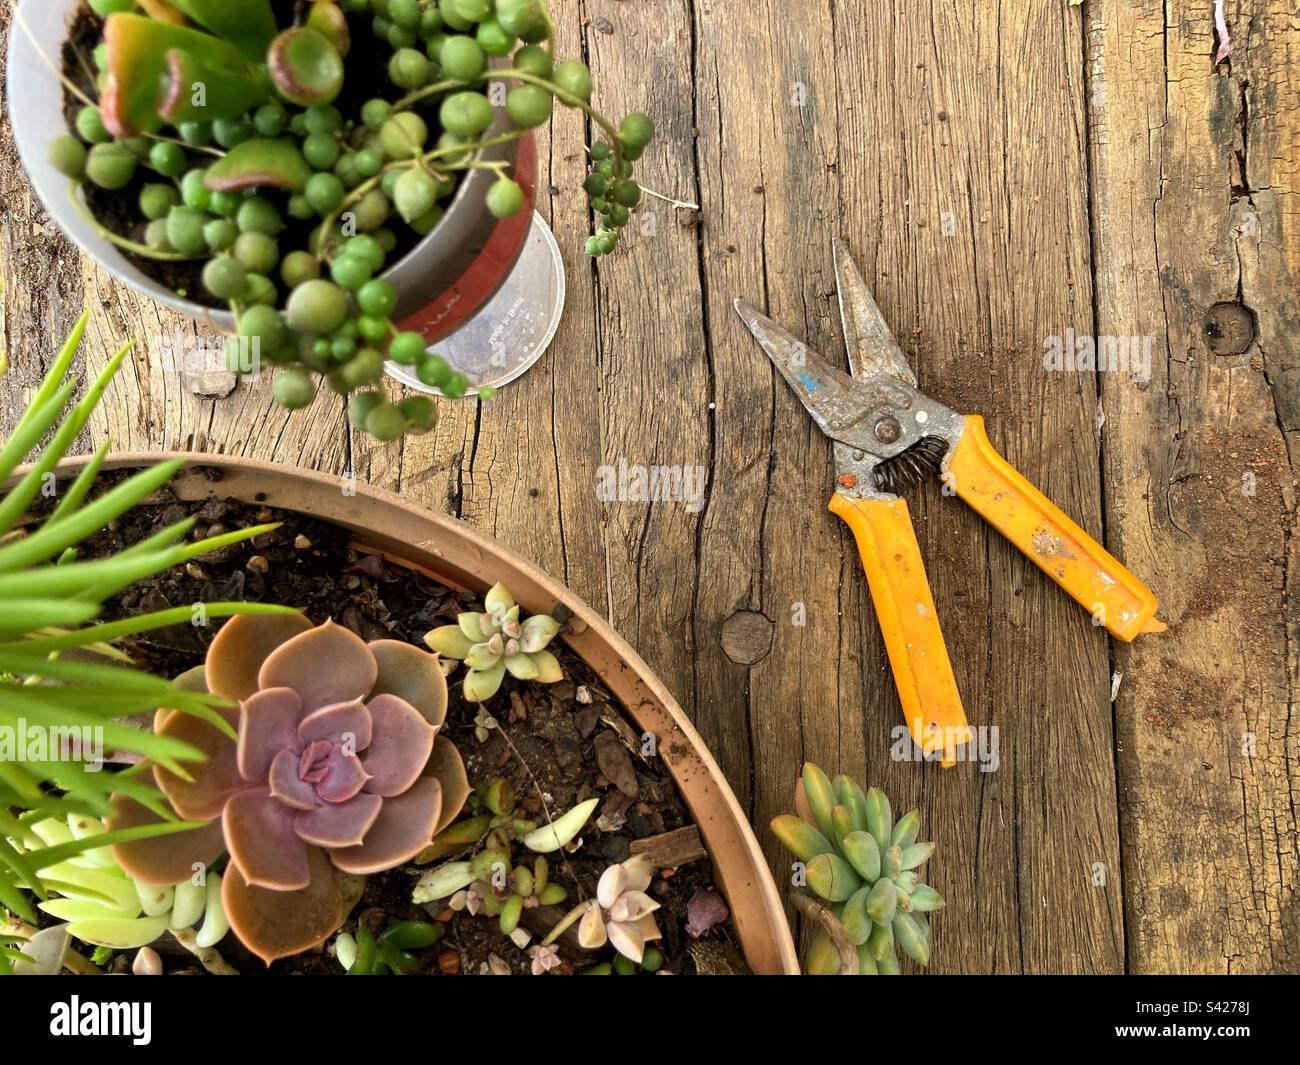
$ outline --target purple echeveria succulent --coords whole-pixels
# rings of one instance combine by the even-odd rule
[[[181,818],[210,822],[204,829],[149,838],[114,848],[121,866],[144,883],[172,883],[188,877],[193,862],[209,863],[224,849],[230,854],[222,901],[234,931],[250,950],[267,961],[310,948],[335,931],[344,916],[337,873],[370,874],[394,867],[418,854],[459,811],[469,791],[461,758],[452,744],[438,735],[447,708],[447,688],[437,657],[398,640],[365,641],[332,621],[316,627],[300,615],[239,616],[226,623],[210,647],[203,672],[207,689],[239,704],[224,715],[237,732],[237,741],[194,715],[160,712],[154,729],[191,743],[208,755],[189,781],[155,766],[156,780]],[[139,805],[118,795],[114,828],[154,818]]]

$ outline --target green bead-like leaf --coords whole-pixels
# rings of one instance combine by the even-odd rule
[[[869,883],[873,883],[879,878],[881,870],[881,854],[875,839],[865,831],[855,831],[845,836],[841,841],[841,848],[846,858],[863,879]]]
[[[906,954],[922,965],[928,964],[930,953],[928,937],[923,934],[910,915],[899,912],[894,915],[892,925],[895,939]]]
[[[861,886],[861,880],[852,867],[843,859],[833,853],[824,853],[816,856],[807,863],[805,873],[808,885],[821,897],[833,902],[844,902]]]
[[[770,825],[775,836],[797,859],[806,863],[821,854],[833,852],[833,845],[816,829],[800,818],[790,815],[780,815],[771,821]]]
[[[885,877],[891,880],[901,872],[901,861],[902,851],[896,847],[889,847],[882,855],[882,872]]]
[[[890,844],[905,849],[915,842],[919,831],[920,823],[919,811],[914,809],[901,817],[895,825],[892,832]]]
[[[891,846],[892,818],[889,800],[880,789],[872,787],[866,794],[866,808],[867,830],[875,838],[882,854]]]
[[[932,842],[921,842],[905,847],[901,852],[900,867],[904,870],[914,869],[927,862],[934,852],[935,846]]]
[[[900,970],[898,960],[891,940],[891,942],[888,949],[885,954],[877,959],[877,971],[879,975],[900,975]]]
[[[821,769],[811,762],[806,762],[803,768],[802,776],[805,798],[822,834],[829,838],[835,837],[836,833],[833,825],[832,810],[835,804],[835,796],[829,779]]]
[[[272,187],[300,193],[313,173],[295,143],[289,139],[269,139],[259,138],[242,142],[231,149],[208,169],[203,183],[209,189],[227,191],[261,187]]]
[[[499,919],[499,926],[502,934],[509,936],[517,926],[522,912],[524,899],[517,894],[511,896],[503,903]]]
[[[879,971],[877,963],[875,959],[872,955],[868,944],[863,944],[858,946],[857,950],[859,962],[859,975],[878,975]]]

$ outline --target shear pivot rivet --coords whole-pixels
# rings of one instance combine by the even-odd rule
[[[880,419],[876,424],[874,430],[877,439],[886,444],[895,442],[901,434],[901,427],[898,421],[892,417],[886,417]]]

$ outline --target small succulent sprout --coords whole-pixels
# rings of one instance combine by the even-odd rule
[[[267,55],[267,68],[276,89],[286,100],[306,107],[328,105],[337,97],[343,85],[344,67],[339,52],[329,38],[311,26],[298,26],[283,31],[273,40]]]
[[[597,886],[596,898],[580,905],[574,912],[581,911],[578,920],[578,941],[585,949],[598,949],[608,942],[624,957],[637,964],[642,964],[648,942],[662,938],[652,913],[661,906],[646,893],[652,879],[653,869],[643,856],[634,856],[624,862],[609,866],[602,874]]]
[[[929,925],[924,915],[943,907],[940,894],[921,880],[916,870],[932,856],[934,844],[918,841],[920,813],[911,810],[895,821],[888,798],[876,787],[865,792],[850,778],[841,775],[832,781],[817,766],[807,763],[795,789],[795,806],[799,816],[780,815],[770,823],[776,837],[805,867],[807,888],[825,902],[831,921],[838,921],[849,944],[856,948],[859,974],[898,973],[897,949],[923,965],[929,963]],[[843,971],[844,958],[824,926],[814,935],[804,959],[809,974],[833,974]]]
[[[475,882],[476,877],[469,861],[459,861],[446,863],[425,872],[416,884],[411,900],[418,906],[450,897]]]
[[[497,692],[506,672],[521,680],[555,683],[564,677],[557,658],[546,649],[559,630],[559,622],[549,615],[534,615],[522,620],[520,608],[503,584],[498,583],[485,596],[484,613],[466,612],[458,615],[457,624],[439,627],[425,635],[426,643],[443,657],[464,661],[467,670],[464,682],[465,697],[470,701],[483,702]]]
[[[532,975],[542,975],[560,967],[563,962],[558,950],[552,945],[532,945],[527,952],[531,959],[531,965],[530,970]]]
[[[163,967],[161,959],[157,952],[151,948],[146,946],[139,949],[132,963],[132,974],[139,976],[158,976],[163,974]]]
[[[522,841],[527,848],[538,853],[551,853],[566,846],[575,839],[599,803],[599,798],[591,798],[579,804],[560,816],[525,835]]]
[[[257,138],[238,144],[207,169],[202,183],[209,189],[216,191],[237,191],[249,188],[272,187],[301,193],[313,172],[292,140]]]
[[[515,863],[511,852],[517,841],[536,851],[553,851],[571,843],[592,813],[599,800],[589,799],[539,828],[535,822],[519,815],[514,790],[504,778],[497,778],[477,788],[469,803],[477,812],[451,826],[434,839],[427,851],[433,856],[465,851],[467,847],[478,847],[469,859],[449,861],[424,874],[416,886],[412,901],[421,904],[449,897],[451,908],[498,918],[502,934],[514,936],[525,908],[562,903],[568,893],[561,885],[550,882],[548,861],[539,855],[530,866]]]

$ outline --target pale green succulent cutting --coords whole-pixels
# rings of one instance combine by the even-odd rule
[[[503,584],[497,583],[485,596],[485,612],[466,612],[458,615],[457,624],[439,627],[426,634],[425,641],[432,650],[445,657],[465,662],[464,694],[469,701],[483,702],[498,691],[507,671],[519,680],[555,683],[563,678],[557,657],[546,649],[559,630],[559,621],[548,615],[533,615],[521,620],[521,609]]]
[[[199,882],[190,881],[163,887],[143,884],[130,877],[118,866],[109,847],[98,847],[43,869],[48,884],[61,896],[38,904],[40,909],[56,919],[68,922],[68,934],[84,943],[119,950],[129,950],[149,945],[169,929],[179,931],[199,925],[195,939],[197,947],[212,947],[224,937],[229,927],[221,902],[221,875],[212,872]],[[74,814],[65,819],[51,818],[31,824],[31,833],[47,847],[59,846],[75,839],[92,839],[107,832],[102,820]],[[36,864],[42,848],[29,846],[25,850]]]
[[[930,933],[926,913],[942,908],[944,899],[930,886],[921,882],[916,871],[934,852],[934,843],[917,841],[920,824],[919,812],[912,810],[894,822],[889,799],[876,787],[865,793],[850,777],[838,776],[833,783],[817,765],[806,763],[794,797],[800,816],[780,815],[770,822],[774,834],[802,864],[807,887],[826,902],[849,940],[857,949],[859,974],[896,974],[899,970],[895,946],[924,966],[930,957]],[[805,967],[812,976],[840,973],[843,959],[824,927],[815,934],[805,958]]]

